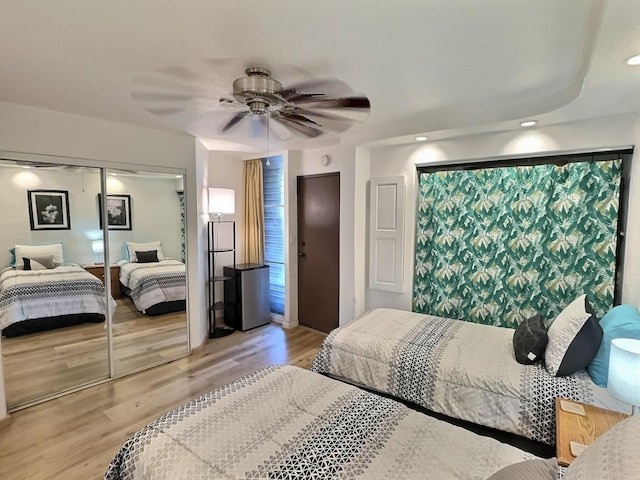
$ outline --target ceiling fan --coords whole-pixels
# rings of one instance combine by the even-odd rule
[[[250,67],[245,70],[245,76],[236,79],[233,83],[233,97],[221,97],[220,103],[241,108],[222,128],[222,132],[227,132],[246,117],[252,115],[266,121],[271,120],[306,137],[315,137],[331,131],[340,132],[347,130],[354,122],[366,120],[370,109],[370,102],[366,96],[352,95],[348,86],[336,79],[314,80],[286,87],[272,77],[268,69],[261,67]]]
[[[245,76],[234,79],[231,95],[219,94],[220,82],[214,82],[210,85],[203,85],[205,78],[193,76],[193,72],[180,68],[164,68],[159,73],[181,81],[178,91],[166,91],[169,86],[164,80],[157,78],[153,81],[154,91],[131,91],[131,97],[148,104],[147,111],[159,116],[178,115],[188,115],[190,108],[195,113],[206,112],[219,118],[216,124],[220,134],[239,134],[239,124],[250,122],[253,136],[262,136],[264,131],[270,131],[283,140],[295,134],[311,138],[327,133],[345,131],[355,123],[365,121],[369,115],[370,103],[366,96],[357,94],[344,82],[333,78],[309,80],[284,87],[278,80],[274,79],[267,68],[256,66],[245,69]],[[192,84],[197,91],[189,91],[185,81]],[[158,86],[164,91],[157,91]]]

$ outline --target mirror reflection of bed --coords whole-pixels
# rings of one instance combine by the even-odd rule
[[[44,323],[16,322],[0,339],[5,381],[5,391],[8,409],[12,411],[53,396],[187,355],[188,347],[184,253],[184,222],[181,184],[182,175],[126,171],[103,171],[107,195],[124,195],[131,204],[122,229],[101,229],[99,197],[102,169],[22,160],[0,159],[0,201],[4,209],[4,229],[0,229],[0,273],[28,278],[32,288],[50,290],[49,296],[31,295],[41,300],[36,309],[22,315],[14,315],[32,302],[23,296],[18,297],[9,322],[6,289],[0,284],[0,329],[17,319],[26,321],[41,316]],[[170,312],[154,315],[154,308],[138,309],[130,297],[122,294],[119,262],[125,262],[124,242],[148,242],[159,238],[168,261],[176,262],[182,270],[181,303]],[[61,190],[68,196],[70,229],[33,230],[30,225],[26,192],[36,188]],[[51,244],[62,245],[63,256],[53,268],[34,273],[13,267],[10,252],[17,245],[39,248]],[[109,361],[109,322],[105,321],[107,293],[104,259],[109,259],[111,302],[112,370]],[[65,273],[66,268],[72,272],[73,278],[52,289],[52,277]],[[77,291],[96,290],[92,308],[87,308],[87,296],[77,295]],[[60,328],[44,330],[51,322]],[[109,236],[108,250],[102,239]]]
[[[175,176],[148,172],[128,172],[109,169],[106,176],[108,196],[130,195],[131,209],[130,230],[112,226],[109,231],[109,248],[112,270],[116,270],[121,298],[116,298],[117,304],[113,318],[114,375],[124,374],[186,354],[187,341],[186,288],[186,270],[184,262],[184,229],[181,223],[181,198],[176,192]]]

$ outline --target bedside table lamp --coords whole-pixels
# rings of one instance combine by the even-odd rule
[[[97,260],[96,264],[99,264],[103,263],[104,244],[102,240],[95,240],[91,242],[91,247],[93,252],[96,256]]]
[[[640,340],[624,338],[617,338],[612,340],[609,363],[608,380],[607,388],[610,393],[617,398],[625,402],[630,403],[633,407],[633,414],[637,414],[640,403]]]

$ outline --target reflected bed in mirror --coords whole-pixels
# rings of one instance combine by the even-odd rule
[[[112,320],[114,371],[118,375],[183,356],[188,353],[188,335],[186,305],[187,296],[184,236],[184,200],[182,188],[182,178],[174,175],[145,172],[130,172],[107,170],[107,191],[110,196],[127,195],[129,200],[131,230],[109,230],[109,250],[112,265],[117,265],[122,299],[117,300],[118,304]]]
[[[114,308],[115,301],[107,302],[108,294],[103,282],[82,268],[80,264],[96,261],[91,242],[102,238],[93,201],[101,186],[100,168],[34,161],[0,160],[0,202],[3,206],[3,227],[0,231],[0,324],[6,400],[10,411],[41,400],[109,377],[107,307]],[[64,201],[47,192],[64,193]]]

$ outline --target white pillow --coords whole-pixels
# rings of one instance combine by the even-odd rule
[[[640,415],[634,415],[618,423],[600,437],[575,459],[565,473],[564,480],[637,480],[640,475],[640,465],[638,453],[640,449]]]
[[[16,267],[18,269],[24,269],[24,264],[23,257],[42,257],[52,255],[56,265],[60,265],[64,263],[62,248],[61,242],[56,244],[34,246],[32,245],[15,245]]]
[[[141,243],[129,242],[125,242],[128,250],[130,262],[137,262],[136,251],[146,251],[157,250],[157,256],[159,261],[164,260],[164,256],[162,250],[162,246],[160,241],[155,241],[151,242]]]

